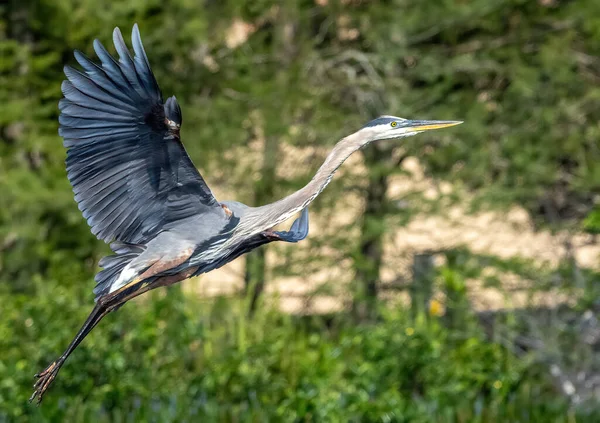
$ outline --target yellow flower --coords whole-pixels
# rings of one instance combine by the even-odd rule
[[[405,330],[405,332],[407,336],[411,336],[413,335],[415,331],[414,328],[410,327],[407,327]]]
[[[445,312],[445,311],[444,307],[440,301],[433,299],[432,298],[429,302],[429,314],[432,316],[438,316],[436,317],[442,316]]]
[[[498,390],[502,388],[503,384],[500,380],[497,380],[493,383],[493,387]]]

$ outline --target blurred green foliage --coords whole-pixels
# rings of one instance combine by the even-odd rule
[[[93,57],[92,41],[96,36],[108,46],[114,25],[127,33],[135,21],[139,24],[152,67],[165,95],[176,94],[184,110],[183,138],[189,153],[211,183],[232,186],[239,200],[252,203],[261,185],[247,176],[258,169],[245,167],[226,151],[247,144],[258,119],[266,137],[297,146],[327,147],[377,113],[432,119],[465,119],[465,125],[403,144],[404,153],[418,156],[428,175],[458,183],[476,194],[475,206],[495,207],[524,206],[541,225],[576,227],[595,234],[599,231],[600,159],[600,2],[595,0],[567,1],[488,0],[302,1],[127,1],[100,5],[94,0],[10,0],[0,5],[0,373],[0,421],[424,421],[599,421],[597,414],[578,414],[564,401],[541,366],[486,338],[469,310],[461,310],[449,329],[442,321],[380,307],[380,320],[354,325],[346,315],[300,319],[261,307],[251,321],[245,317],[245,304],[232,300],[204,301],[184,296],[178,288],[149,296],[107,318],[73,354],[40,408],[27,406],[33,375],[63,350],[92,307],[92,276],[108,247],[94,239],[74,203],[64,168],[65,152],[56,131],[63,64],[72,64],[74,47]],[[551,285],[557,275],[518,261],[501,261],[462,253],[439,274],[458,302],[465,302],[465,280],[489,264]],[[363,224],[363,238],[384,234],[386,225],[404,224],[425,207],[412,196],[411,208],[399,210],[391,197]],[[325,241],[335,249],[335,255],[295,266],[332,266],[350,256],[358,269],[369,269],[348,229]],[[363,193],[370,188],[362,176],[334,182],[313,208],[318,211],[334,210],[346,186]],[[274,171],[271,196],[282,196],[308,180],[319,163],[302,163],[298,177],[283,178]],[[233,21],[250,22],[257,30],[236,47],[227,43]],[[400,171],[392,166],[369,164],[374,178]],[[429,207],[432,213],[444,213],[445,203]],[[570,279],[569,267],[561,281]]]
[[[583,222],[585,232],[586,231],[595,234],[600,234],[600,208],[596,208],[595,210],[591,211]]]
[[[227,299],[210,302],[184,297],[178,289],[129,305],[105,320],[102,330],[94,331],[70,359],[41,407],[27,406],[32,363],[43,366],[46,360],[69,341],[77,319],[85,319],[86,312],[66,289],[53,299],[33,302],[27,296],[2,296],[3,317],[0,323],[0,347],[3,352],[0,370],[0,420],[41,421],[281,421],[480,421],[570,421],[567,402],[556,398],[551,385],[535,365],[516,357],[499,344],[488,341],[469,315],[460,333],[446,329],[440,320],[419,316],[412,318],[403,310],[381,310],[381,319],[376,323],[353,325],[344,314],[327,318],[291,317],[261,306],[250,322],[246,317],[247,304]]]

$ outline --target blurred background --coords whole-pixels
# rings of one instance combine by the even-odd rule
[[[0,422],[275,421],[491,422],[600,421],[600,261],[600,2],[593,0],[389,0],[312,0],[292,1],[138,0],[100,4],[95,0],[7,0],[0,8]],[[39,408],[27,405],[34,375],[63,351],[93,307],[93,276],[108,247],[92,236],[73,199],[64,168],[65,151],[56,130],[63,65],[74,65],[73,48],[94,57],[91,41],[98,37],[112,53],[111,30],[120,25],[126,38],[137,21],[152,68],[165,96],[176,94],[183,110],[182,140],[219,200],[235,199],[256,206],[279,198],[306,184],[336,141],[382,113],[410,118],[464,120],[461,126],[400,141],[374,144],[349,159],[311,209],[311,234],[298,245],[271,245],[206,276],[138,298],[104,320],[70,358]]]

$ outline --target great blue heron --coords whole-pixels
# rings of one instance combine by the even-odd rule
[[[300,190],[272,204],[254,207],[231,201],[218,202],[188,156],[180,140],[181,110],[174,96],[164,102],[143,47],[138,28],[135,24],[132,32],[133,58],[130,53],[118,28],[113,31],[113,41],[120,60],[115,60],[97,39],[93,47],[101,63],[96,64],[77,50],[74,57],[85,71],[81,72],[69,66],[63,68],[67,79],[62,85],[64,98],[60,100],[59,133],[67,150],[67,173],[79,207],[95,235],[109,244],[114,254],[100,260],[101,271],[96,275],[95,307],[64,353],[38,375],[30,401],[39,402],[70,354],[103,317],[129,300],[157,287],[170,285],[217,268],[262,245],[275,241],[298,242],[308,235],[308,206],[328,184],[336,170],[353,152],[374,141],[412,136],[423,131],[457,125],[460,121],[409,120],[392,116],[380,116],[338,142],[310,182]],[[276,231],[272,228],[301,212],[289,231]]]

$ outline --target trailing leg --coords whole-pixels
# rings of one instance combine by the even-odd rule
[[[110,307],[100,300],[98,302],[75,337],[61,356],[41,372],[34,376],[38,379],[34,385],[34,391],[29,400],[31,402],[37,398],[37,405],[41,402],[44,394],[56,377],[60,369],[68,357],[104,316],[114,309],[114,307]]]

